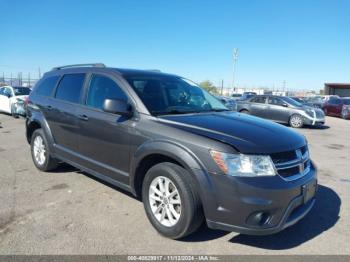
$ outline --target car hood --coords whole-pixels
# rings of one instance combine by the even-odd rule
[[[223,112],[217,113],[213,113],[206,113],[182,115],[170,115],[159,117],[160,121],[164,124],[196,134],[223,142],[232,146],[237,150],[243,153],[258,154],[265,154],[288,151],[304,146],[306,142],[304,137],[296,132],[282,125],[278,124],[256,117],[238,113],[230,112]]]

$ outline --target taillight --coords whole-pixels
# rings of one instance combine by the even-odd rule
[[[24,104],[26,107],[29,103],[29,96],[28,96],[27,97],[26,96],[24,100]]]

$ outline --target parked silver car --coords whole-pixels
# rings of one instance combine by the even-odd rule
[[[304,105],[288,97],[265,95],[260,95],[252,98],[246,101],[238,101],[237,106],[237,111],[248,114],[271,120],[278,122],[284,123],[288,123],[291,127],[298,128],[302,127],[304,125],[323,125],[325,122],[325,116],[322,110],[320,109]]]

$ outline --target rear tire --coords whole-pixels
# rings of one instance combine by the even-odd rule
[[[44,133],[42,129],[36,129],[33,133],[32,137],[31,138],[31,153],[33,161],[35,165],[39,170],[44,171],[50,171],[58,167],[58,161],[55,159],[51,157],[51,155],[47,140]]]
[[[297,114],[291,116],[289,121],[289,125],[294,128],[300,128],[304,126],[302,125],[304,125],[302,116],[301,116]]]
[[[199,197],[195,190],[195,187],[190,174],[183,168],[173,163],[165,162],[151,167],[146,174],[143,182],[142,191],[142,198],[147,217],[155,229],[162,235],[169,238],[176,239],[182,238],[196,231],[202,223],[204,218]]]

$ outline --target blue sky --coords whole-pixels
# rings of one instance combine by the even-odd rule
[[[56,65],[89,62],[103,62],[109,66],[148,69],[156,68],[166,72],[176,73],[197,81],[208,79],[217,84],[223,78],[226,86],[232,82],[232,48],[239,47],[239,58],[237,62],[236,83],[243,87],[275,86],[280,88],[285,79],[287,88],[296,89],[321,89],[324,82],[350,82],[350,0],[277,0],[214,1],[168,0],[138,1],[134,0],[112,1],[103,0],[85,1],[64,0],[56,1],[36,1],[0,0],[0,73],[20,72],[36,74],[39,66],[44,72]]]

